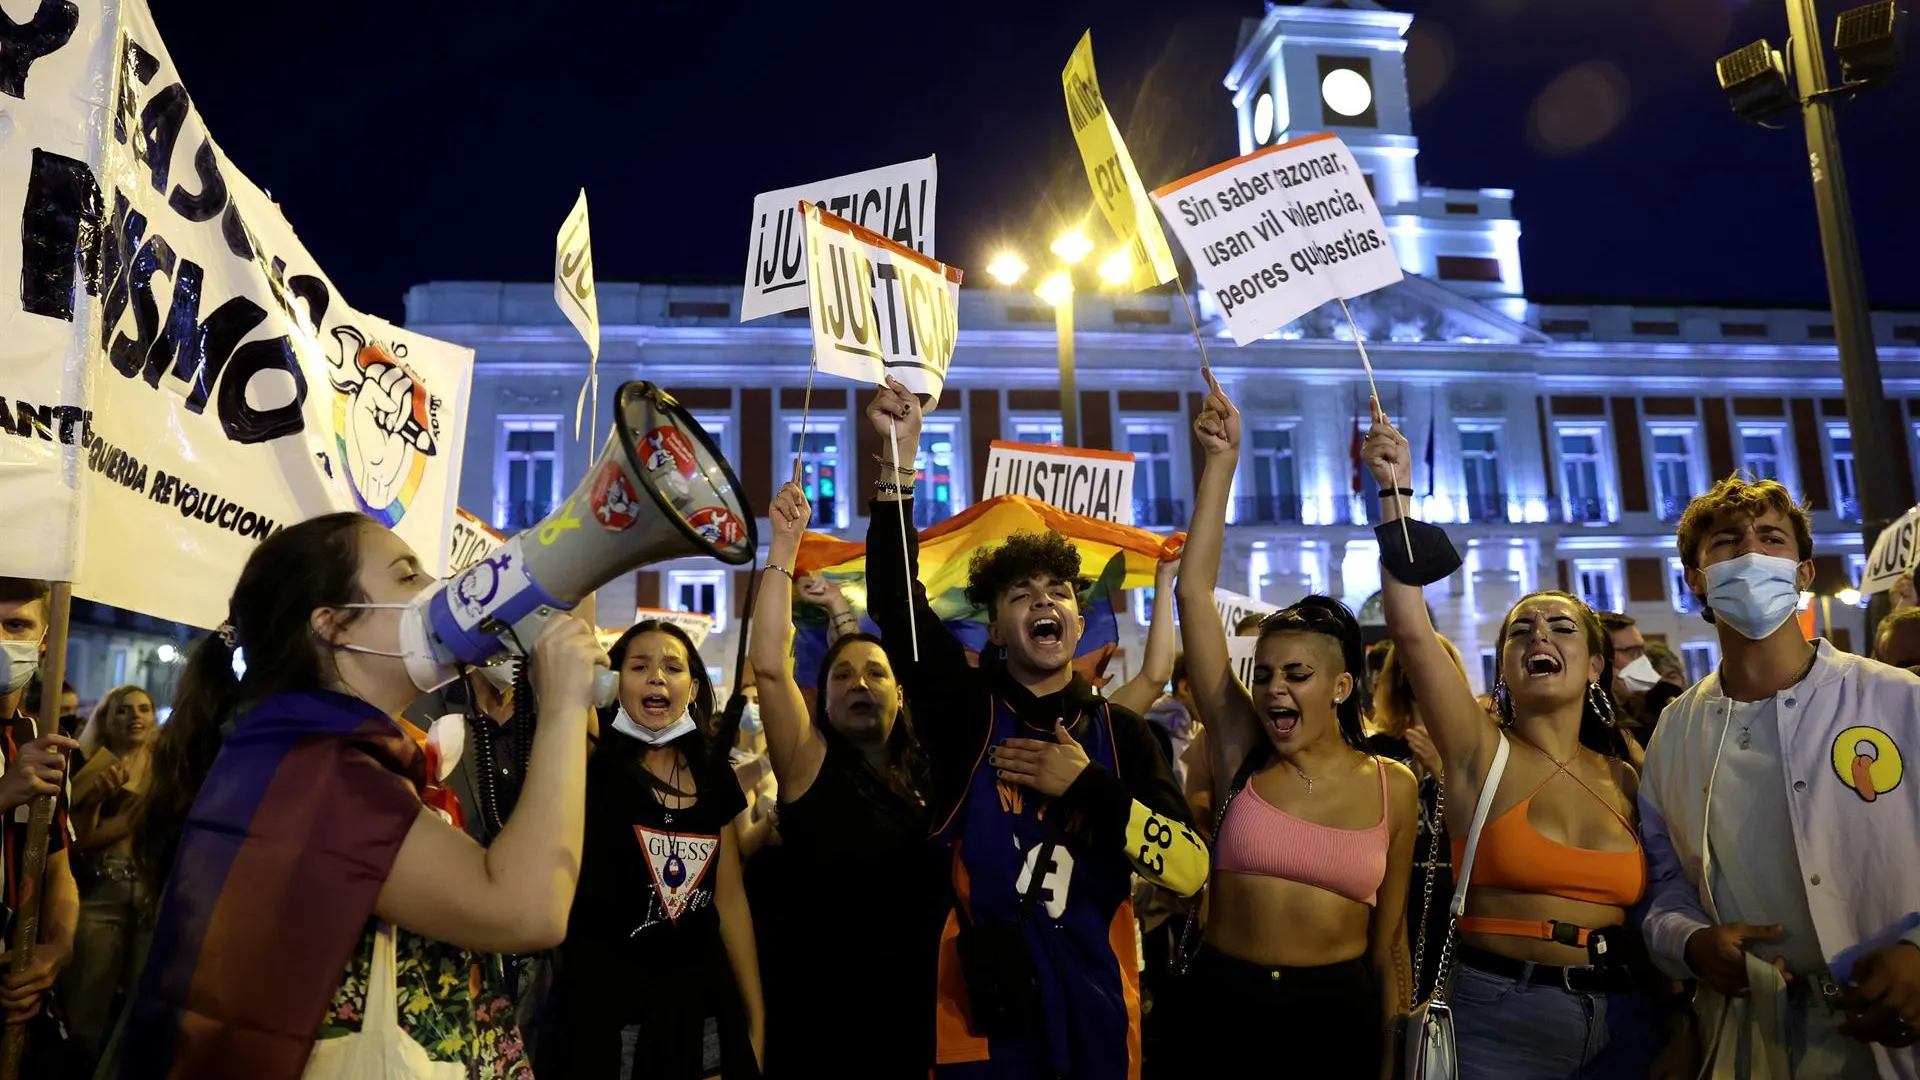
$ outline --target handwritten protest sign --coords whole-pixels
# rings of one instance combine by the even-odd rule
[[[740,319],[744,322],[808,306],[808,274],[805,224],[798,206],[802,201],[821,206],[825,211],[929,256],[934,253],[934,215],[937,190],[936,159],[931,157],[761,194],[754,201]]]
[[[929,409],[937,404],[956,343],[959,288],[963,272],[807,203],[802,208],[806,224],[814,354],[819,370],[873,386],[891,375],[916,394],[930,395]]]
[[[658,621],[676,625],[687,633],[696,648],[700,647],[711,634],[715,623],[713,616],[704,613],[650,608],[637,608],[633,622]]]
[[[1100,212],[1118,238],[1130,266],[1127,288],[1138,291],[1166,282],[1175,276],[1175,264],[1154,210],[1117,127],[1101,95],[1094,65],[1090,30],[1082,36],[1062,74],[1070,123]]]
[[[1217,610],[1228,634],[1233,635],[1239,622],[1247,616],[1254,614],[1264,615],[1279,610],[1276,606],[1221,588],[1216,588],[1214,595]]]
[[[1335,136],[1323,134],[1268,148],[1206,169],[1156,190],[1152,196],[1190,257],[1200,281],[1222,313],[1234,340],[1241,344],[1260,339],[1329,300],[1355,297],[1397,282],[1404,276],[1389,242],[1387,229],[1352,153]]]
[[[1008,494],[1030,497],[1073,514],[1130,525],[1133,511],[1132,494],[1135,462],[1132,454],[1079,448],[1022,444],[994,440],[991,445],[980,501]]]
[[[456,507],[449,538],[447,561],[447,575],[451,577],[477,564],[484,558],[505,544],[507,538],[477,517],[464,509]]]

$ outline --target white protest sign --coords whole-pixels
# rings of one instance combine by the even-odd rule
[[[957,339],[958,295],[963,272],[809,204],[804,206],[811,287],[810,317],[817,370],[873,386],[895,377],[914,393],[931,396],[927,409],[937,404]]]
[[[348,307],[293,233],[277,206],[231,164],[208,134],[141,0],[85,0],[71,6],[89,36],[70,37],[38,61],[59,96],[44,103],[77,129],[97,121],[96,169],[83,158],[37,160],[34,174],[0,173],[5,207],[21,207],[21,251],[34,276],[22,276],[21,314],[8,312],[5,350],[30,337],[44,342],[80,331],[88,383],[86,399],[48,397],[52,384],[36,381],[28,394],[10,389],[17,370],[5,365],[0,395],[75,408],[72,437],[83,452],[62,481],[78,490],[83,516],[74,592],[85,598],[204,627],[223,622],[232,583],[256,543],[283,526],[332,510],[358,510],[395,529],[437,574],[443,574],[465,426],[472,351],[411,333]],[[58,87],[54,77],[70,59],[90,72],[86,88]],[[57,345],[23,365],[20,374],[61,358]],[[95,304],[79,302],[80,290],[97,291]],[[55,422],[52,438],[71,445]]]
[[[0,508],[0,575],[70,581],[76,576],[88,419],[89,346],[97,301],[81,270],[93,261],[92,234],[101,221],[96,173],[104,139],[111,139],[111,110],[100,107],[118,42],[112,7],[95,1],[70,12],[49,3],[29,22],[36,5],[10,6],[24,21],[6,34],[8,47],[0,63],[0,228],[0,325]]]
[[[1117,127],[1101,95],[1095,70],[1090,30],[1083,35],[1062,74],[1069,119],[1098,207],[1120,242],[1122,255],[1129,264],[1128,288],[1135,291],[1150,288],[1174,278],[1175,264],[1154,210]]]
[[[806,307],[808,274],[805,222],[797,206],[805,201],[928,256],[934,253],[934,226],[937,177],[935,157],[931,157],[761,194],[754,201],[740,318],[742,322]]]
[[[700,647],[712,632],[715,622],[713,616],[697,612],[637,607],[634,622],[657,621],[673,624],[686,632],[696,648]]]
[[[1864,571],[1860,592],[1867,594],[1889,590],[1920,561],[1920,506],[1915,506],[1881,532],[1874,544]]]
[[[1252,636],[1228,636],[1228,647],[1230,665],[1242,686],[1251,689],[1253,685],[1253,677],[1255,653],[1259,639]]]
[[[1400,281],[1404,276],[1390,243],[1386,226],[1350,150],[1332,134],[1321,134],[1265,149],[1206,169],[1156,190],[1152,197],[1187,251],[1202,286],[1210,291],[1236,342],[1243,344],[1260,339],[1333,298],[1349,299]]]
[[[466,510],[456,507],[454,520],[450,529],[447,559],[447,574],[450,578],[475,565],[506,543],[506,537]]]
[[[982,501],[1001,495],[1012,494],[1032,498],[1073,514],[1120,523],[1131,523],[1133,510],[1132,489],[1135,461],[1129,453],[1067,447],[1021,444],[996,440],[991,443],[988,463],[982,486]]]
[[[557,305],[583,338],[590,350],[589,374],[576,405],[575,439],[579,438],[589,387],[594,395],[594,410],[597,415],[597,359],[601,341],[592,263],[591,239],[587,197],[583,187],[574,207],[565,220],[556,238],[554,295]]]
[[[1214,596],[1217,610],[1227,633],[1231,636],[1242,619],[1253,614],[1265,615],[1280,610],[1277,606],[1217,587]]]

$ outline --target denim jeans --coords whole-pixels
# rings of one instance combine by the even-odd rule
[[[105,854],[76,857],[73,868],[82,895],[72,960],[60,977],[59,986],[71,1035],[89,1062],[98,1057],[115,1021],[113,1006],[121,995],[133,993],[152,933],[153,906],[127,855]]]
[[[1530,985],[1463,965],[1456,967],[1451,998],[1456,1034],[1459,1071],[1462,1080],[1622,1080],[1643,1078],[1660,1046],[1662,1030],[1654,1004],[1641,993],[1574,994],[1552,985]]]

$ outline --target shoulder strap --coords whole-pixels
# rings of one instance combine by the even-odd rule
[[[1456,886],[1449,908],[1451,917],[1457,919],[1463,914],[1479,841],[1509,758],[1510,745],[1503,731],[1487,777],[1483,782],[1470,828],[1461,865],[1455,868]]]

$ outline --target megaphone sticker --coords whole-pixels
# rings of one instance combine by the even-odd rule
[[[697,457],[692,443],[684,433],[672,426],[660,426],[648,432],[642,441],[646,454],[645,468],[649,474],[658,477],[660,473],[678,473],[679,482],[675,485],[684,489],[684,482],[692,480],[697,473]]]
[[[531,582],[520,559],[520,546],[517,539],[462,573],[452,584],[450,609],[457,623],[464,629],[471,629],[485,618],[490,609],[498,607],[527,588]]]
[[[638,520],[640,504],[618,461],[609,460],[604,463],[595,479],[590,492],[590,503],[592,514],[602,527],[611,532],[625,531]]]
[[[689,526],[708,543],[720,547],[730,547],[742,542],[745,536],[745,528],[740,519],[723,507],[711,506],[698,509],[687,518]]]

